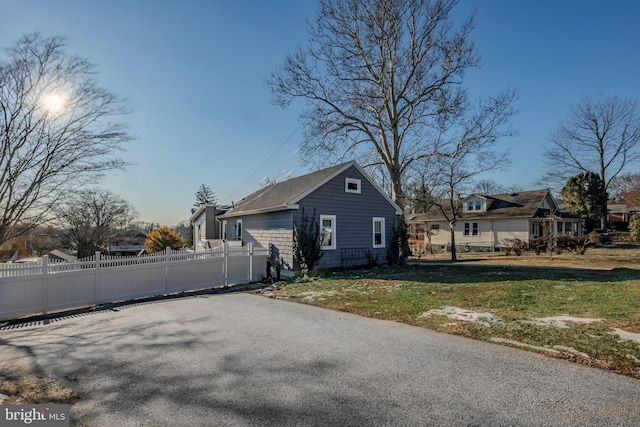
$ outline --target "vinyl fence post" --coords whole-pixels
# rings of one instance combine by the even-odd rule
[[[224,282],[224,286],[227,287],[228,285],[228,268],[229,248],[228,243],[225,242],[223,245],[223,249],[224,261],[223,266]]]
[[[169,294],[169,282],[168,278],[169,274],[169,263],[171,251],[171,247],[166,247],[165,254],[165,293]]]
[[[94,271],[94,284],[95,288],[94,292],[95,296],[95,303],[96,305],[100,304],[101,295],[99,291],[100,289],[100,265],[101,255],[100,251],[96,251],[94,255],[94,264],[95,262]]]
[[[41,284],[42,284],[41,294],[42,302],[41,300],[42,306],[42,311],[43,315],[46,315],[48,311],[48,259],[48,255],[44,255],[42,258],[42,280]]]
[[[253,246],[253,242],[249,242],[248,244],[248,248],[249,254],[248,253],[249,265],[249,278],[248,276],[249,283],[251,283],[253,279],[253,259],[254,255]]]

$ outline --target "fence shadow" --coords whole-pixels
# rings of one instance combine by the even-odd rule
[[[219,294],[251,291],[264,288],[269,285],[262,283],[251,283],[249,284],[227,285],[191,291],[186,291],[152,296],[102,304],[89,306],[76,309],[65,310],[49,313],[45,315],[38,315],[28,316],[0,321],[0,331],[20,329],[38,325],[45,325],[67,319],[94,315],[109,311],[118,311],[121,309],[145,305],[161,303],[177,299]]]

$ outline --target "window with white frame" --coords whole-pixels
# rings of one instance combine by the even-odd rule
[[[471,200],[467,202],[466,208],[468,212],[475,211],[481,211],[482,209],[482,202],[483,201],[475,199],[477,200]]]
[[[359,179],[349,178],[345,178],[345,192],[350,193],[355,193],[360,194],[361,192],[361,180]]]
[[[475,236],[479,235],[479,229],[477,221],[472,223],[466,222],[464,224],[464,235],[467,236],[471,235]]]
[[[373,217],[373,248],[385,248],[385,218],[381,217]]]
[[[321,248],[323,250],[332,250],[336,249],[336,215],[320,215],[320,226]]]

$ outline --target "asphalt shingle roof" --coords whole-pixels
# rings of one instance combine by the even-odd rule
[[[237,202],[231,210],[227,211],[227,215],[236,215],[249,212],[258,211],[265,211],[283,209],[286,205],[293,204],[297,202],[312,189],[316,188],[326,180],[341,170],[355,162],[351,161],[321,170],[280,182],[264,187]]]
[[[550,190],[544,189],[545,190],[522,191],[523,192],[488,195],[475,195],[487,200],[487,209],[483,211],[464,212],[463,205],[465,199],[459,200],[458,205],[460,209],[459,219],[480,218],[525,218],[534,217],[539,214],[538,209],[540,203]],[[429,210],[428,214],[414,214],[415,220],[444,220],[445,218],[439,208],[434,206]],[[446,207],[449,203],[449,199],[442,201]]]

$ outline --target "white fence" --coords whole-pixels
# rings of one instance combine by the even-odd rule
[[[44,256],[41,262],[28,264],[0,264],[0,319],[62,310],[165,294],[236,284],[244,284],[259,280],[266,272],[266,258],[269,249],[255,248],[250,244],[243,247],[223,247],[201,252],[185,253],[167,249],[166,253],[134,257],[109,257],[96,252],[96,256],[72,262],[54,262]]]

